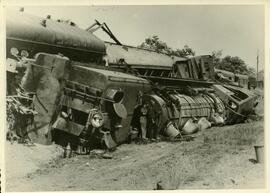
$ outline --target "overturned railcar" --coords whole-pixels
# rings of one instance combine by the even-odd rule
[[[225,120],[225,123],[235,123],[243,121],[252,110],[255,99],[253,94],[237,87],[215,82],[215,75],[211,56],[206,55],[189,58],[182,58],[133,47],[104,42],[92,34],[73,25],[47,19],[30,16],[21,12],[10,14],[7,20],[7,65],[13,66],[17,69],[23,69],[21,87],[22,92],[32,93],[32,106],[38,113],[33,116],[33,120],[26,131],[32,140],[37,141],[43,137],[48,141],[53,141],[64,146],[70,144],[72,148],[102,146],[113,147],[126,141],[132,134],[130,127],[134,113],[134,108],[146,103],[149,110],[149,118],[160,134],[168,134],[168,129],[173,127],[174,130],[183,131],[190,122],[203,118],[218,124],[217,119]]]

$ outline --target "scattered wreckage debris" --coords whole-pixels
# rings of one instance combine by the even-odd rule
[[[91,150],[89,154],[91,158],[97,158],[102,159],[100,158],[105,159],[113,159],[113,157],[108,150],[100,149],[93,149],[95,150]]]
[[[6,100],[7,104],[7,122],[8,126],[7,130],[6,139],[12,142],[13,144],[13,141],[17,141],[20,143],[32,143],[31,140],[28,135],[29,129],[29,125],[35,124],[33,119],[34,117],[37,113],[31,106],[32,100],[33,100],[31,96],[34,96],[30,93],[31,94],[26,94],[20,93],[19,95],[11,96],[7,96]]]

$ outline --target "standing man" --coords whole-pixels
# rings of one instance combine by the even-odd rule
[[[134,109],[132,118],[131,123],[132,130],[133,129],[138,131],[138,137],[142,139],[146,139],[147,127],[147,117],[148,113],[147,104],[146,104],[142,102],[142,92],[139,92],[137,98],[137,104]]]
[[[140,118],[139,120],[141,132],[141,136],[143,140],[146,140],[147,139],[146,134],[147,136],[148,120],[148,105],[145,103],[143,103],[140,109]]]
[[[147,121],[148,119],[147,127],[148,129],[147,134],[148,132],[148,137],[149,137],[151,141],[156,141],[158,138],[158,127],[157,122],[158,118],[158,114],[154,111],[153,106],[155,104],[152,104],[148,106],[148,116]]]

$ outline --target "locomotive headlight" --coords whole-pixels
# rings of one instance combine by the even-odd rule
[[[103,113],[97,112],[93,113],[93,114],[90,120],[91,124],[94,128],[98,128],[102,126],[104,123],[104,118],[102,114]]]
[[[237,110],[237,104],[235,102],[231,101],[228,102],[230,103],[228,103],[230,107],[231,108],[235,110],[236,108]]]

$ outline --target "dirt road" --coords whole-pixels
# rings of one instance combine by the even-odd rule
[[[118,147],[116,151],[111,153],[113,159],[104,159],[92,156],[79,156],[68,159],[59,159],[41,164],[38,170],[24,176],[10,178],[7,172],[7,181],[6,185],[7,191],[69,191],[78,190],[82,191],[99,190],[154,190],[158,181],[166,189],[188,189],[251,188],[260,188],[264,187],[264,168],[263,164],[254,164],[252,159],[255,159],[255,155],[253,145],[263,142],[263,121],[230,126],[220,127],[216,127],[197,133],[193,141],[185,142],[164,142],[152,143],[144,145],[130,144],[124,144]],[[6,164],[16,164],[14,160]]]

